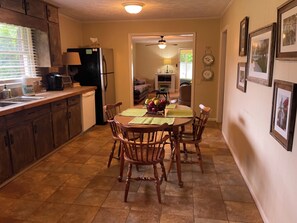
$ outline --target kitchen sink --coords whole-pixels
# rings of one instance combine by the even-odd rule
[[[42,99],[45,97],[31,96],[16,96],[18,97],[11,98],[4,100],[7,102],[29,102]]]
[[[15,102],[1,101],[0,103],[0,107],[5,107],[11,105],[18,104]]]

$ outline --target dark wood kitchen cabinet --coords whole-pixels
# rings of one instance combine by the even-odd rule
[[[50,104],[47,104],[47,105],[39,107],[40,108],[35,110],[38,112],[38,117],[34,118],[34,119],[32,123],[34,138],[35,147],[36,153],[36,158],[38,159],[42,157],[50,152],[54,149],[53,137],[52,124],[52,120],[50,110]]]
[[[53,128],[54,142],[55,148],[56,148],[67,142],[69,139],[69,133],[68,120],[67,101],[68,100],[64,99],[59,101],[51,103],[52,119]]]
[[[21,13],[25,14],[26,12],[25,8],[25,4],[24,0],[0,0],[1,7],[7,9]]]
[[[1,6],[3,8],[7,9],[21,13],[26,14],[30,16],[36,17],[38,18],[45,19],[45,4],[43,1],[37,0],[0,0]]]
[[[82,128],[81,111],[81,103],[80,96],[73,96],[75,97],[68,98],[67,103],[68,101],[68,114],[69,134],[69,138],[72,138],[82,132]]]
[[[11,160],[10,149],[8,139],[8,135],[6,129],[5,123],[5,119],[2,117],[0,117],[0,184],[2,183],[13,175]]]
[[[62,66],[62,58],[61,49],[60,32],[59,25],[58,8],[52,5],[47,4],[47,16],[48,26],[49,36],[50,50],[51,62],[52,66]]]
[[[52,116],[53,126],[54,142],[55,148],[59,147],[65,143],[70,139],[82,132],[81,113],[80,94],[79,96],[75,96],[55,102],[51,104]]]
[[[32,125],[30,121],[22,121],[23,114],[19,114],[22,112],[18,112],[18,114],[9,115],[6,120],[7,120],[8,134],[9,143],[11,151],[12,164],[14,173],[17,173],[26,167],[30,164],[35,160],[35,151],[33,133],[32,129]],[[13,123],[15,124],[10,124],[10,122]]]
[[[8,140],[11,151],[12,164],[14,173],[18,173],[18,172],[26,167],[37,159],[45,155],[50,152],[54,149],[53,143],[52,126],[51,121],[50,104],[44,105],[28,109],[5,116],[6,120],[8,135]]]
[[[26,14],[32,16],[43,19],[45,19],[46,11],[45,13],[46,7],[46,3],[40,0],[25,0],[26,4]]]

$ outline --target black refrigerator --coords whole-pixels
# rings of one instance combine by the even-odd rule
[[[105,124],[106,120],[103,108],[106,104],[115,104],[115,81],[114,72],[113,53],[113,49],[95,48],[70,48],[66,50],[69,52],[79,52],[81,63],[81,65],[75,65],[75,74],[73,77],[74,80],[80,83],[81,86],[96,86],[95,97],[96,119],[96,124],[99,125]],[[70,71],[73,67],[69,66]]]

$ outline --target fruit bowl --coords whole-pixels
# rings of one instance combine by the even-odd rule
[[[148,99],[145,100],[145,105],[147,109],[147,112],[152,114],[156,114],[164,111],[165,108],[168,103],[169,102],[164,99],[160,99],[155,97],[154,98]]]

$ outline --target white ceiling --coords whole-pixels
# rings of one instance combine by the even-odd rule
[[[48,2],[58,6],[61,13],[82,22],[101,21],[137,20],[173,19],[206,18],[217,18],[221,16],[228,7],[232,0],[135,0],[145,4],[142,11],[138,15],[133,15],[126,13],[122,5],[125,2],[133,2],[133,0],[45,0]]]

